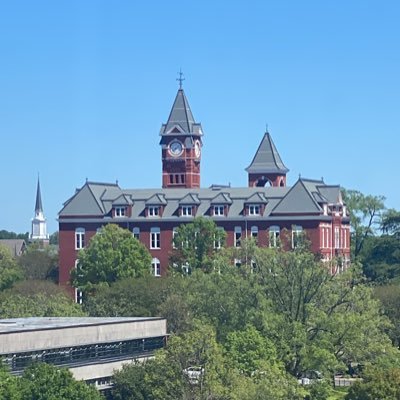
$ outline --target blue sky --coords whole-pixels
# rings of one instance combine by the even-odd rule
[[[300,175],[311,178],[324,177],[326,182],[360,190],[364,193],[387,196],[386,206],[400,209],[399,160],[400,138],[400,3],[396,1],[250,1],[79,1],[14,1],[0,3],[0,182],[0,228],[20,232],[29,231],[34,211],[37,174],[40,173],[43,203],[50,233],[57,230],[57,214],[63,204],[85,180],[113,182],[117,179],[122,188],[161,187],[161,160],[158,134],[162,123],[166,121],[179,84],[175,80],[180,67],[185,75],[184,88],[196,120],[201,122],[205,133],[202,157],[202,186],[218,183],[230,183],[234,186],[246,186],[248,177],[243,169],[249,165],[263,135],[266,123],[284,162],[289,169],[288,182],[292,185]]]

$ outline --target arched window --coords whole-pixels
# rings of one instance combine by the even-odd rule
[[[78,250],[83,249],[85,246],[85,229],[83,228],[76,228],[75,233],[75,249]]]
[[[278,226],[271,226],[269,229],[269,247],[274,247],[274,248],[279,246],[280,227]]]
[[[134,227],[132,231],[133,237],[138,240],[140,240],[140,231],[139,227]]]
[[[161,269],[160,262],[158,258],[153,258],[152,261],[152,271],[153,275],[158,277],[161,276]]]

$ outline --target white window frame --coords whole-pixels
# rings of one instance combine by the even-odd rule
[[[268,230],[269,238],[269,247],[274,248],[278,247],[280,234],[280,227],[276,225],[272,225],[274,226],[270,226]]]
[[[153,276],[158,277],[162,276],[161,275],[161,269],[160,260],[157,258],[153,258],[152,261],[151,266],[152,264],[152,272]]]
[[[248,205],[248,215],[251,216],[260,216],[261,212],[261,206],[258,204],[252,204]]]
[[[242,228],[239,226],[235,226],[234,231],[234,247],[241,247],[242,232]]]
[[[77,288],[75,288],[75,302],[78,304],[82,304],[83,302],[83,292]],[[79,265],[79,259],[76,259],[75,262],[75,269],[78,269]]]
[[[178,233],[177,229],[178,229],[177,227],[173,227],[172,232],[172,248],[174,249],[178,248],[177,247],[175,243],[175,237]]]
[[[181,206],[181,216],[185,217],[189,217],[193,216],[193,206]]]
[[[85,246],[85,235],[86,233],[84,228],[83,228],[80,227],[75,229],[75,250],[80,250],[84,248]]]
[[[150,249],[161,249],[161,232],[159,227],[152,227],[150,230]]]
[[[119,206],[114,208],[114,216],[118,218],[127,216],[126,215],[126,207]]]
[[[213,210],[213,215],[216,216],[223,216],[225,215],[224,210],[224,206],[222,205],[214,205]]]
[[[135,239],[140,240],[140,228],[138,227],[134,227],[132,230],[132,234]]]
[[[340,228],[337,226],[335,226],[334,231],[334,248],[336,249],[340,249]]]
[[[292,249],[294,249],[297,247],[297,243],[300,236],[303,232],[303,227],[299,225],[293,225],[292,228]]]
[[[158,217],[160,214],[160,207],[158,206],[149,206],[148,209],[148,216],[151,217]]]

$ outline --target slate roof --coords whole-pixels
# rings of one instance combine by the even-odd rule
[[[125,198],[129,199],[132,205],[132,212],[130,217],[124,217],[130,220],[143,221],[150,219],[144,212],[145,208],[150,205],[159,205],[164,207],[161,219],[180,219],[178,209],[183,205],[196,205],[196,216],[210,215],[210,208],[217,204],[229,204],[228,212],[227,219],[239,219],[244,217],[244,208],[249,204],[264,203],[265,208],[262,219],[275,218],[291,218],[295,215],[305,215],[318,218],[323,217],[323,203],[330,203],[333,198],[341,200],[340,187],[325,185],[323,181],[300,178],[292,187],[249,187],[239,188],[221,187],[180,189],[122,189],[116,184],[86,182],[71,199],[66,202],[59,214],[59,221],[68,221],[68,217],[84,218],[110,218],[109,214],[116,199]]]
[[[22,255],[26,248],[26,244],[24,240],[22,239],[0,239],[0,244],[9,249],[13,257],[18,257]]]
[[[287,173],[289,170],[284,164],[277,150],[275,145],[269,132],[267,131],[264,136],[254,157],[249,167],[245,169],[249,173]]]
[[[161,136],[166,136],[171,135],[175,136],[184,135],[193,135],[202,136],[201,124],[196,123],[191,110],[183,89],[179,89],[172,107],[167,123],[162,125],[160,133]]]

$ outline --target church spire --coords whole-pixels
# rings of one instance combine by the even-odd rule
[[[264,186],[269,183],[272,186],[286,186],[286,174],[289,170],[284,164],[277,150],[270,134],[267,129],[255,155],[250,165],[246,170],[249,174],[249,186]]]
[[[39,177],[38,176],[37,187],[36,199],[35,210],[35,214],[42,213],[43,213],[43,209],[41,196],[40,183]]]
[[[44,217],[42,201],[41,194],[40,181],[38,176],[37,186],[35,208],[35,215],[32,221],[32,228],[30,238],[31,241],[38,241],[44,244],[48,244],[49,240],[49,236],[47,233],[47,227],[46,218]]]

